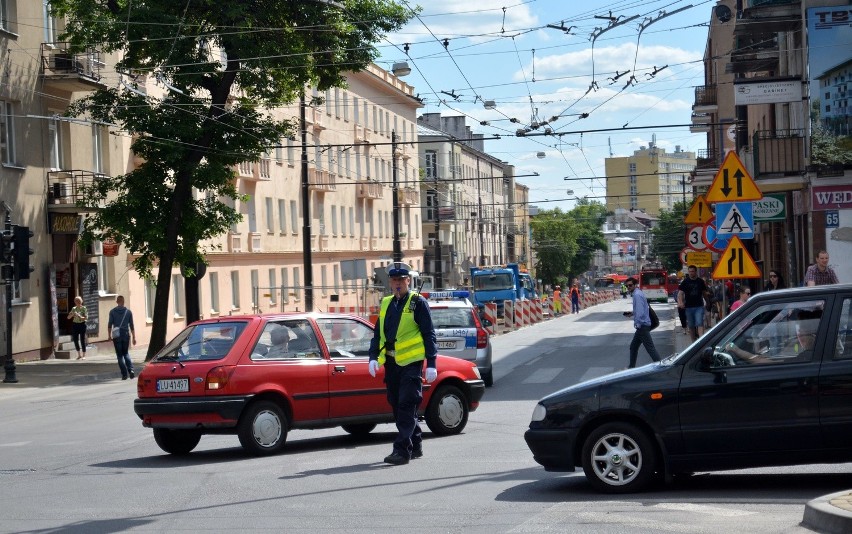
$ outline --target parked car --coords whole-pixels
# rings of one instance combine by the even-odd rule
[[[428,299],[437,339],[438,349],[440,353],[470,361],[477,365],[486,387],[493,387],[492,348],[489,334],[482,325],[477,308],[468,299],[470,292],[462,290],[422,292],[422,295]]]
[[[765,466],[849,462],[852,457],[852,285],[834,285],[766,292],[757,294],[684,351],[658,363],[616,373],[569,387],[541,399],[535,408],[525,439],[536,461],[550,471],[572,471],[581,465],[590,484],[602,492],[617,493],[639,491],[661,475]]]
[[[339,426],[351,434],[368,434],[377,424],[394,422],[383,381],[384,367],[374,379],[368,372],[368,352],[373,330],[369,323],[356,316],[333,314],[302,314],[232,316],[200,321],[189,326],[164,347],[139,375],[134,409],[145,427],[153,428],[155,442],[165,451],[174,454],[186,454],[194,449],[204,434],[237,434],[242,445],[250,453],[263,455],[281,452],[289,430],[323,428]],[[476,409],[484,392],[484,384],[476,366],[471,362],[438,355],[438,378],[431,384],[424,384],[424,394],[420,412],[430,430],[437,435],[459,434],[464,428],[470,412]]]

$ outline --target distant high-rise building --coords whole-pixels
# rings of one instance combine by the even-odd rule
[[[647,147],[643,146],[630,156],[605,158],[605,167],[607,182],[607,209],[614,212],[618,208],[630,210],[640,210],[650,215],[657,216],[662,209],[671,210],[676,202],[684,200],[689,201],[693,198],[689,177],[696,164],[695,152],[682,151],[679,145],[672,154],[659,146],[653,141]]]

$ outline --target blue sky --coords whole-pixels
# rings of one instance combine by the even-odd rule
[[[706,147],[704,134],[690,134],[688,127],[671,128],[665,125],[689,124],[695,86],[703,85],[703,58],[709,21],[716,0],[666,1],[480,0],[473,2],[430,0],[408,25],[379,46],[382,54],[378,63],[389,70],[393,61],[408,60],[413,72],[404,78],[427,103],[420,113],[439,112],[445,115],[465,115],[474,132],[502,136],[500,140],[486,141],[487,152],[515,166],[518,176],[538,172],[539,176],[517,178],[531,189],[531,202],[541,207],[571,209],[574,196],[605,198],[604,159],[610,155],[627,156],[656,136],[656,143],[670,152],[677,145],[690,152]],[[516,137],[516,130],[559,116],[547,126],[565,135]],[[483,101],[494,100],[495,110],[484,109]],[[611,132],[575,132],[611,128],[619,130]],[[623,126],[655,128],[627,130]],[[543,133],[543,126],[529,132]]]

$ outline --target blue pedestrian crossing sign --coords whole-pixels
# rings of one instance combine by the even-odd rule
[[[753,204],[749,202],[716,203],[716,233],[721,238],[736,236],[742,239],[746,239],[753,238],[754,234],[753,209]]]

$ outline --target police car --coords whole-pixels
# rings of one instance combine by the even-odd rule
[[[470,292],[458,290],[452,291],[430,291],[420,293],[423,297],[428,299],[436,335],[439,353],[473,362],[477,365],[486,387],[491,387],[493,383],[492,360],[492,349],[489,335],[482,325],[475,306],[469,300]]]

